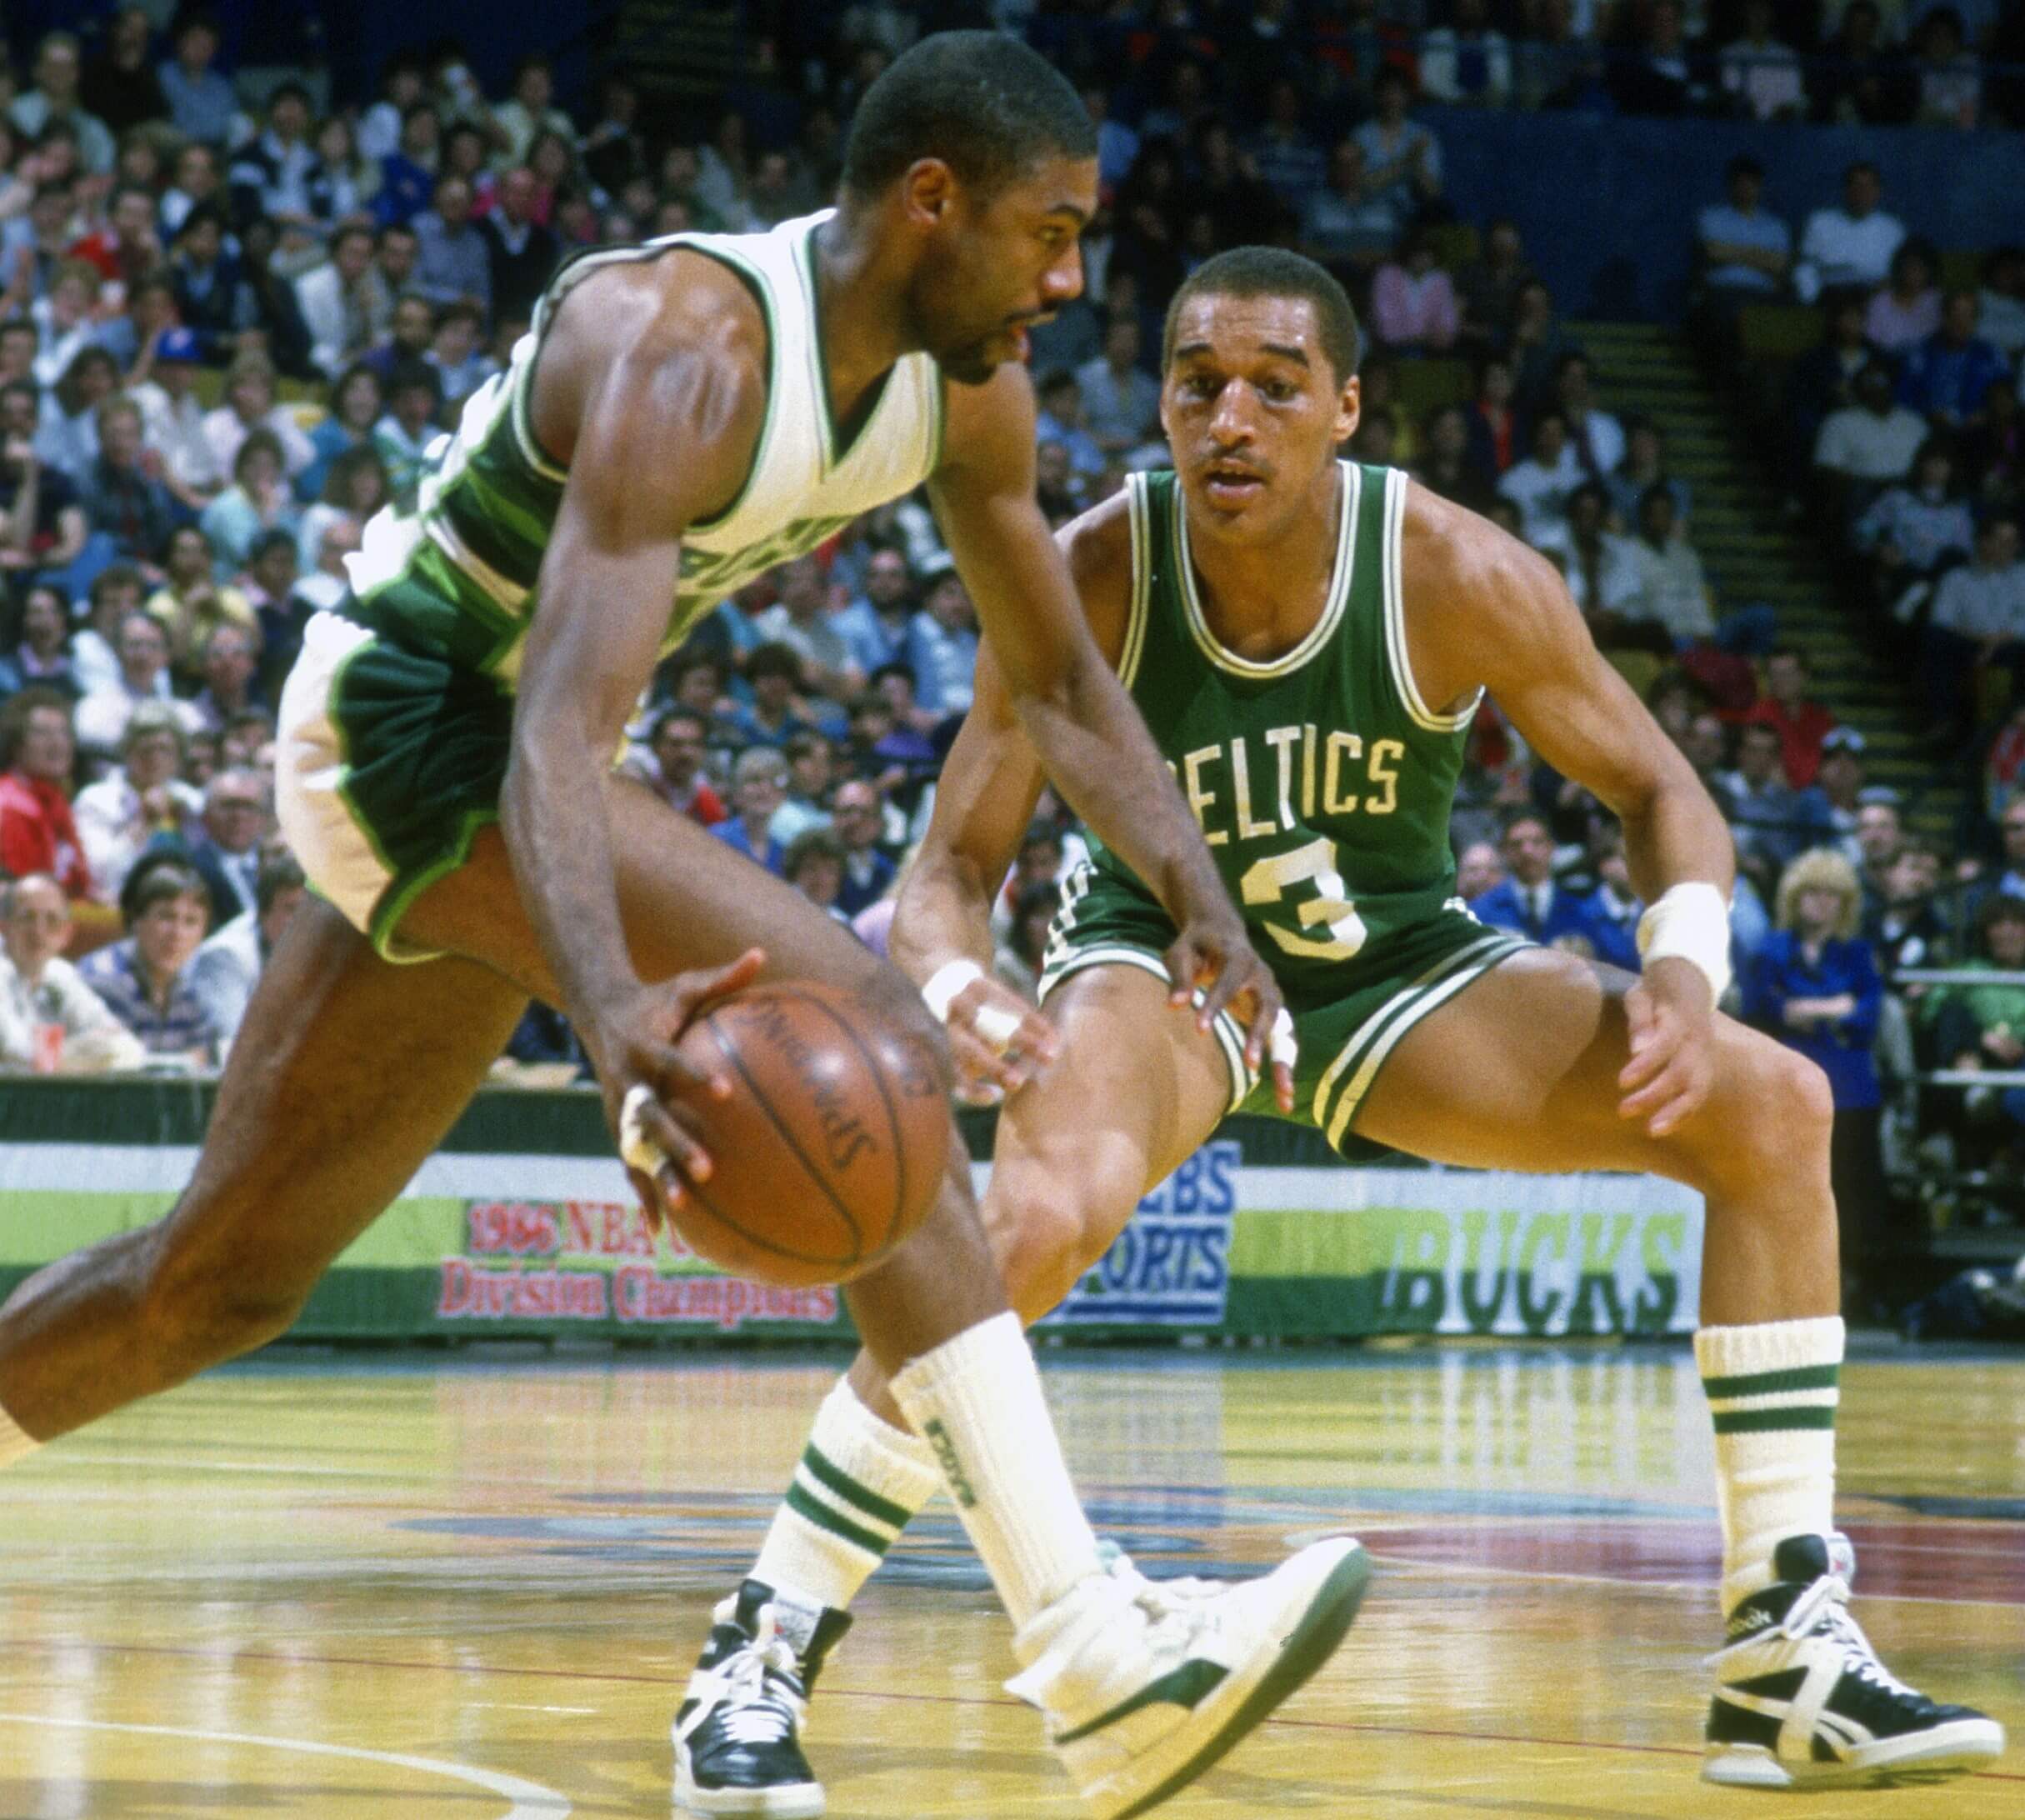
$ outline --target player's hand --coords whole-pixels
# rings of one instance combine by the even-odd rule
[[[1283,1114],[1292,1110],[1295,1052],[1292,1027],[1276,978],[1252,948],[1233,906],[1220,893],[1217,902],[1182,923],[1179,935],[1164,958],[1172,985],[1169,1003],[1178,1010],[1195,1002],[1198,1029],[1207,1035],[1219,1012],[1228,1008],[1243,1015],[1247,1031],[1245,1057],[1248,1070],[1256,1075],[1270,1064],[1277,1102]]]
[[[1618,1108],[1622,1118],[1646,1120],[1648,1134],[1656,1138],[1669,1135],[1698,1109],[1708,1096],[1714,1077],[1715,1013],[1708,981],[1690,961],[1671,956],[1653,960],[1625,998],[1630,1055],[1618,1079],[1623,1095]]]
[[[1038,1008],[1025,1002],[1007,987],[987,976],[969,982],[949,1002],[946,1028],[958,1077],[957,1096],[968,1104],[989,1104],[1026,1085],[1059,1053],[1059,1038],[1054,1027]]]
[[[700,1118],[680,1097],[700,1091],[718,1100],[729,1098],[734,1085],[728,1068],[698,1068],[676,1048],[686,1028],[712,1002],[752,983],[765,962],[762,952],[754,948],[726,967],[692,971],[642,988],[598,1015],[581,1034],[602,1091],[608,1122],[651,1226],[658,1232],[680,1203],[686,1183],[706,1182],[714,1169]]]

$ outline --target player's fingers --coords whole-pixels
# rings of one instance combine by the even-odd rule
[[[677,975],[668,983],[674,1013],[673,1031],[678,1034],[712,1002],[732,994],[753,982],[765,965],[764,951],[756,948],[748,949],[728,964],[718,968],[691,970]]]
[[[1188,1006],[1193,999],[1205,970],[1214,970],[1210,961],[1191,935],[1184,932],[1168,950],[1163,960],[1170,982],[1169,1005],[1178,1009]]]
[[[641,1123],[647,1140],[659,1150],[664,1161],[658,1177],[672,1169],[677,1179],[678,1190],[681,1180],[700,1182],[708,1180],[715,1167],[692,1111],[685,1107],[670,1107],[656,1098],[643,1109]]]
[[[641,1053],[638,1073],[658,1084],[664,1098],[676,1098],[685,1092],[705,1093],[719,1100],[729,1098],[735,1088],[732,1072],[722,1048],[707,1038],[694,1046],[704,1059],[697,1059],[691,1052],[672,1043],[653,1045]]]
[[[665,1202],[663,1190],[654,1175],[628,1165],[627,1174],[651,1229],[658,1234],[667,1229],[670,1222],[670,1208]]]
[[[1198,1027],[1206,1033],[1236,998],[1248,992],[1256,995],[1251,1031],[1246,1047],[1247,1065],[1255,1069],[1262,1065],[1266,1042],[1271,1033],[1272,1022],[1282,1002],[1277,982],[1248,950],[1241,948],[1236,956],[1218,955],[1212,976],[1204,982],[1202,998],[1198,1011]]]
[[[1283,1116],[1292,1114],[1294,1102],[1294,1080],[1292,1068],[1286,1062],[1275,1062],[1272,1068],[1276,1103]]]
[[[1626,1093],[1619,1101],[1619,1116],[1628,1118],[1647,1118],[1678,1096],[1692,1079],[1692,1071],[1677,1059],[1672,1060],[1638,1089]]]
[[[1642,1042],[1634,1038],[1627,1062],[1620,1070],[1618,1085],[1627,1091],[1633,1091],[1655,1078],[1672,1062],[1679,1051],[1682,1032],[1660,1021],[1650,1026]]]
[[[987,1086],[1002,1092],[1012,1092],[1031,1078],[1031,1065],[1018,1049],[1000,1049],[966,1026],[952,1022],[948,1032],[951,1052],[957,1066],[959,1081],[972,1086]]]

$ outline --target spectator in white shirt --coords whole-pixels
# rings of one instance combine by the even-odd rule
[[[1845,287],[1868,289],[1884,282],[1893,254],[1907,234],[1903,225],[1896,217],[1882,211],[1882,182],[1876,165],[1859,160],[1846,168],[1842,205],[1815,211],[1804,224],[1795,286],[1802,301],[1812,302],[1823,290]]]
[[[501,154],[497,162],[502,170],[522,162],[536,135],[546,130],[558,132],[574,143],[577,131],[568,115],[552,105],[553,78],[548,59],[538,54],[523,58],[515,69],[511,98],[492,110],[501,141]]]
[[[1922,635],[1920,658],[1922,693],[1930,717],[1929,735],[1952,742],[1964,732],[1970,711],[1969,682],[1977,668],[1999,662],[2012,669],[2014,688],[2025,660],[2025,562],[2020,562],[2020,530],[2016,518],[1994,515],[1984,523],[1978,538],[1974,562],[1946,572],[1935,588],[1929,621]]]
[[[1770,0],[1745,0],[1743,30],[1723,51],[1721,57],[1722,85],[1749,117],[1761,122],[1797,117],[1805,107],[1806,98],[1798,56],[1792,48],[1773,35],[1773,8]]]
[[[218,1032],[222,1051],[234,1038],[262,971],[287,924],[307,899],[306,881],[300,864],[287,851],[275,848],[261,858],[256,876],[253,906],[230,921],[202,942],[190,962],[186,982]]]
[[[1558,409],[1550,409],[1539,414],[1533,426],[1531,452],[1525,459],[1514,463],[1498,481],[1498,493],[1514,505],[1520,513],[1522,537],[1535,546],[1559,536],[1565,525],[1568,498],[1588,477],[1568,442],[1567,419]]]
[[[198,512],[225,487],[228,473],[205,428],[207,413],[197,392],[201,352],[198,337],[188,329],[177,327],[158,336],[147,381],[129,387],[129,394],[142,409],[144,446],[161,458],[162,481],[172,495],[187,508]]]
[[[120,624],[115,647],[120,666],[119,678],[112,686],[86,694],[76,709],[75,728],[78,743],[88,754],[109,759],[119,752],[130,719],[142,704],[158,701],[177,716],[188,734],[198,729],[199,718],[188,702],[164,698],[161,688],[169,664],[169,636],[159,622],[143,610],[130,613]]]
[[[48,32],[38,43],[33,72],[34,87],[13,102],[8,116],[25,136],[39,136],[52,121],[66,124],[74,135],[80,163],[91,176],[103,176],[112,170],[116,149],[113,137],[105,123],[78,106],[78,95],[81,64],[78,39],[66,31]]]
[[[32,874],[0,887],[0,943],[6,953],[0,965],[0,1068],[41,1072],[83,1072],[138,1068],[146,1058],[143,1047],[61,955],[72,937],[72,911],[61,888],[45,874]]]
[[[1856,402],[1831,413],[1820,427],[1813,456],[1814,473],[1834,500],[1848,511],[1860,510],[1885,484],[1903,479],[1910,472],[1929,429],[1922,416],[1896,402],[1892,371],[1882,360],[1873,361],[1862,370],[1855,383]]]
[[[276,370],[263,356],[242,354],[226,372],[224,402],[204,416],[204,430],[222,471],[229,475],[242,442],[253,429],[264,428],[272,432],[281,444],[288,475],[297,475],[315,458],[315,451],[289,407],[277,402]]]
[[[186,749],[185,724],[172,703],[159,700],[135,708],[120,741],[121,765],[77,794],[72,810],[92,875],[93,898],[104,904],[115,905],[128,872],[150,841],[161,832],[188,837],[194,832],[202,804],[200,793],[178,778]]]
[[[1621,466],[1626,450],[1626,438],[1622,425],[1613,415],[1596,407],[1592,401],[1591,365],[1587,355],[1572,349],[1561,357],[1555,368],[1555,398],[1567,422],[1568,444],[1586,473],[1602,482]]]
[[[1637,512],[1638,535],[1628,541],[1628,552],[1636,584],[1637,604],[1627,610],[1629,616],[1663,624],[1678,648],[1712,639],[1717,632],[1707,580],[1699,557],[1678,526],[1674,496],[1665,483],[1649,485],[1638,498]]]
[[[2015,360],[2025,346],[2025,248],[2012,244],[1995,249],[1984,259],[1982,272],[1980,333],[2008,360]]]
[[[128,564],[115,564],[100,572],[89,586],[88,621],[72,638],[72,673],[81,696],[116,686],[121,672],[116,648],[119,627],[128,614],[142,609],[147,585],[140,571]],[[171,690],[166,669],[158,678],[159,694],[166,700]]]
[[[311,362],[333,380],[373,343],[378,325],[392,306],[374,258],[375,237],[371,228],[352,223],[338,228],[331,240],[329,258],[293,281],[297,301],[312,338]]]

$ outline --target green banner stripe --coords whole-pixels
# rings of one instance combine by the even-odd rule
[[[1830,1430],[1835,1426],[1836,1411],[1832,1406],[1803,1405],[1715,1412],[1712,1418],[1717,1435],[1811,1429]]]
[[[1756,1373],[1708,1378],[1703,1380],[1706,1394],[1712,1401],[1837,1388],[1840,1366],[1829,1364],[1775,1370]]]
[[[798,1485],[791,1483],[785,1498],[786,1506],[804,1519],[879,1559],[883,1558],[890,1544],[886,1540],[852,1522],[809,1495]]]
[[[802,1462],[820,1484],[862,1512],[898,1532],[907,1528],[913,1513],[875,1493],[831,1462],[812,1440],[806,1447]]]

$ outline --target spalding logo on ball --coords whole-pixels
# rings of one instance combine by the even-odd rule
[[[703,1072],[728,1067],[738,1088],[728,1102],[695,1097],[716,1168],[708,1183],[685,1185],[675,1221],[686,1242],[700,1254],[739,1274],[791,1288],[848,1279],[882,1260],[922,1221],[939,1195],[952,1127],[947,1072],[932,1046],[854,994],[815,982],[753,986],[715,1003],[686,1031],[680,1046]]]

